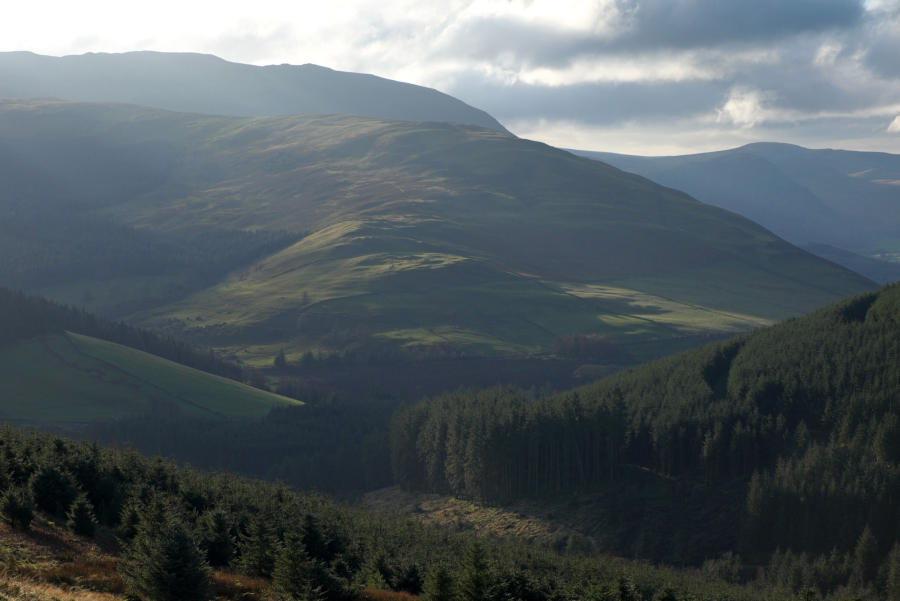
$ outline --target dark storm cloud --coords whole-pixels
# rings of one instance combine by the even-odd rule
[[[468,57],[503,61],[520,60],[531,66],[559,67],[583,55],[619,55],[637,52],[644,53],[666,49],[689,50],[725,45],[734,47],[759,45],[796,35],[855,28],[864,20],[865,10],[860,0],[621,0],[598,14],[593,33],[585,31],[577,33],[565,28],[521,19],[493,16],[470,20],[451,32],[443,48]]]
[[[492,68],[458,72],[450,92],[486,110],[505,123],[547,122],[576,123],[600,129],[628,124],[672,124],[725,131],[756,129],[783,136],[788,130],[814,137],[840,136],[898,136],[887,129],[900,108],[900,2],[845,0],[613,0],[595,13],[595,22],[575,27],[506,14],[464,19],[445,30],[435,55],[451,52]]]
[[[866,62],[870,68],[883,77],[895,79],[900,79],[900,32],[893,32],[887,31],[882,33],[875,38],[869,47],[866,57]]]
[[[667,47],[676,48],[693,48],[727,44],[770,41],[797,34],[855,27],[861,22],[865,11],[860,0],[736,0],[632,0],[625,10],[634,18],[635,26],[632,32],[616,44],[636,49]]]

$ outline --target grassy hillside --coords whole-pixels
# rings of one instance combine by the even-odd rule
[[[140,414],[180,412],[187,416],[217,419],[264,416],[274,407],[298,404],[294,401],[223,378],[205,373],[129,348],[77,334],[67,333],[43,336],[0,349],[0,417],[3,421],[29,424],[60,425],[90,422]]]
[[[0,52],[0,98],[52,98],[84,102],[119,102],[177,111],[221,115],[253,116],[303,114],[352,114],[388,119],[469,123],[506,132],[505,128],[490,115],[436,90],[364,74],[337,71],[311,64],[258,66],[229,62],[211,55],[144,51],[118,54],[96,53],[58,57],[38,55],[30,52]]]
[[[171,113],[130,106],[77,104],[49,101],[5,101],[0,107],[4,139],[11,149],[24,139],[35,148],[54,148],[53,175],[44,188],[28,188],[40,180],[0,166],[0,180],[43,201],[55,195],[63,207],[145,230],[173,234],[224,229],[313,231],[312,235],[180,301],[129,317],[139,324],[164,329],[204,345],[214,345],[249,363],[267,363],[283,347],[291,361],[307,350],[334,352],[370,346],[436,344],[457,352],[495,354],[546,352],[554,337],[575,333],[610,334],[639,359],[665,354],[708,335],[738,332],[807,312],[830,301],[873,287],[871,282],[787,244],[750,221],[603,164],[492,130],[465,125],[393,122],[346,116],[302,116],[244,119]],[[151,142],[153,161],[128,160],[135,181],[149,182],[139,192],[123,186],[119,200],[92,204],[88,192],[107,179],[107,156],[138,157]],[[80,161],[79,144],[104,151],[72,177],[55,165],[68,161],[60,147]],[[77,299],[79,287],[100,286],[95,281],[42,290]],[[29,174],[50,168],[35,150]],[[77,206],[65,198],[86,198]]]

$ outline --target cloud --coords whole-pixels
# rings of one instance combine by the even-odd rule
[[[728,121],[742,128],[750,128],[766,120],[771,113],[768,106],[775,98],[775,93],[771,91],[762,91],[743,86],[737,86],[731,90],[725,102],[717,112],[719,116],[718,121]]]
[[[900,133],[900,116],[897,116],[888,127],[886,131],[893,133]]]
[[[756,0],[752,2],[737,2],[718,0],[632,0],[629,9],[635,21],[632,35],[625,37],[634,46],[645,48],[649,45],[668,47],[707,47],[712,45],[770,41],[793,35],[854,27],[860,23],[865,13],[863,5],[857,0]]]
[[[514,131],[563,144],[565,134],[587,149],[617,140],[635,150],[633,139],[654,148],[706,147],[757,138],[836,147],[865,142],[900,152],[900,139],[884,127],[900,110],[900,0],[446,0],[440,3],[411,0],[254,1],[224,0],[157,0],[153,12],[111,0],[83,0],[76,4],[50,0],[11,4],[0,24],[0,50],[26,50],[55,55],[93,51],[117,52],[141,49],[214,53],[228,60],[257,64],[316,63],[343,70],[365,72],[440,89],[491,113]],[[652,129],[673,139],[655,140]],[[628,139],[627,131],[644,132]]]

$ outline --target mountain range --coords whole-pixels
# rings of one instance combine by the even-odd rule
[[[97,249],[86,262],[108,255],[118,259],[134,241],[163,248],[173,236],[183,240],[229,232],[299,232],[246,266],[206,281],[179,268],[165,273],[143,266],[105,276],[92,270],[82,281],[46,284],[32,290],[66,302],[154,296],[161,288],[173,289],[126,319],[184,337],[201,346],[215,346],[244,361],[268,363],[283,348],[294,359],[306,351],[335,352],[368,345],[433,346],[452,354],[534,353],[550,347],[555,337],[576,333],[611,335],[636,357],[651,357],[698,343],[705,336],[746,330],[804,313],[833,300],[873,287],[873,282],[791,246],[749,220],[601,163],[491,129],[465,124],[389,121],[357,116],[319,115],[242,118],[170,112],[131,105],[37,100],[0,101],[0,183],[9,219],[65,214],[90,224],[130,228],[115,248]],[[80,239],[79,231],[67,231],[51,244]],[[47,261],[68,261],[75,254],[67,249]]]
[[[798,245],[882,282],[900,279],[900,266],[867,255],[893,257],[900,249],[900,156],[886,153],[837,150],[813,150],[790,144],[754,143],[733,150],[669,157],[645,157],[601,152],[571,151],[646,177],[660,184],[682,190],[705,203],[721,207],[747,217],[788,241]],[[863,256],[849,256],[847,251]]]
[[[145,52],[115,54],[97,53],[59,57],[43,56],[28,52],[0,52],[0,98],[50,98],[73,101],[127,103],[174,111],[237,116],[270,116],[294,114],[348,114],[409,121],[435,121],[469,123],[509,133],[490,115],[436,90],[365,74],[342,72],[311,64],[256,66],[229,62],[210,54]]]

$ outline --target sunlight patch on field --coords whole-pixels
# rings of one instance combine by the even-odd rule
[[[598,318],[613,327],[618,327],[628,321],[639,320],[644,326],[637,330],[642,333],[656,332],[658,336],[671,335],[675,333],[686,335],[716,332],[741,332],[751,328],[770,325],[773,321],[750,314],[713,310],[701,305],[683,302],[634,289],[600,284],[576,284],[558,283],[560,288],[578,297],[594,301],[598,310],[604,312]],[[666,290],[674,296],[685,296],[685,284],[682,280],[677,288]]]

